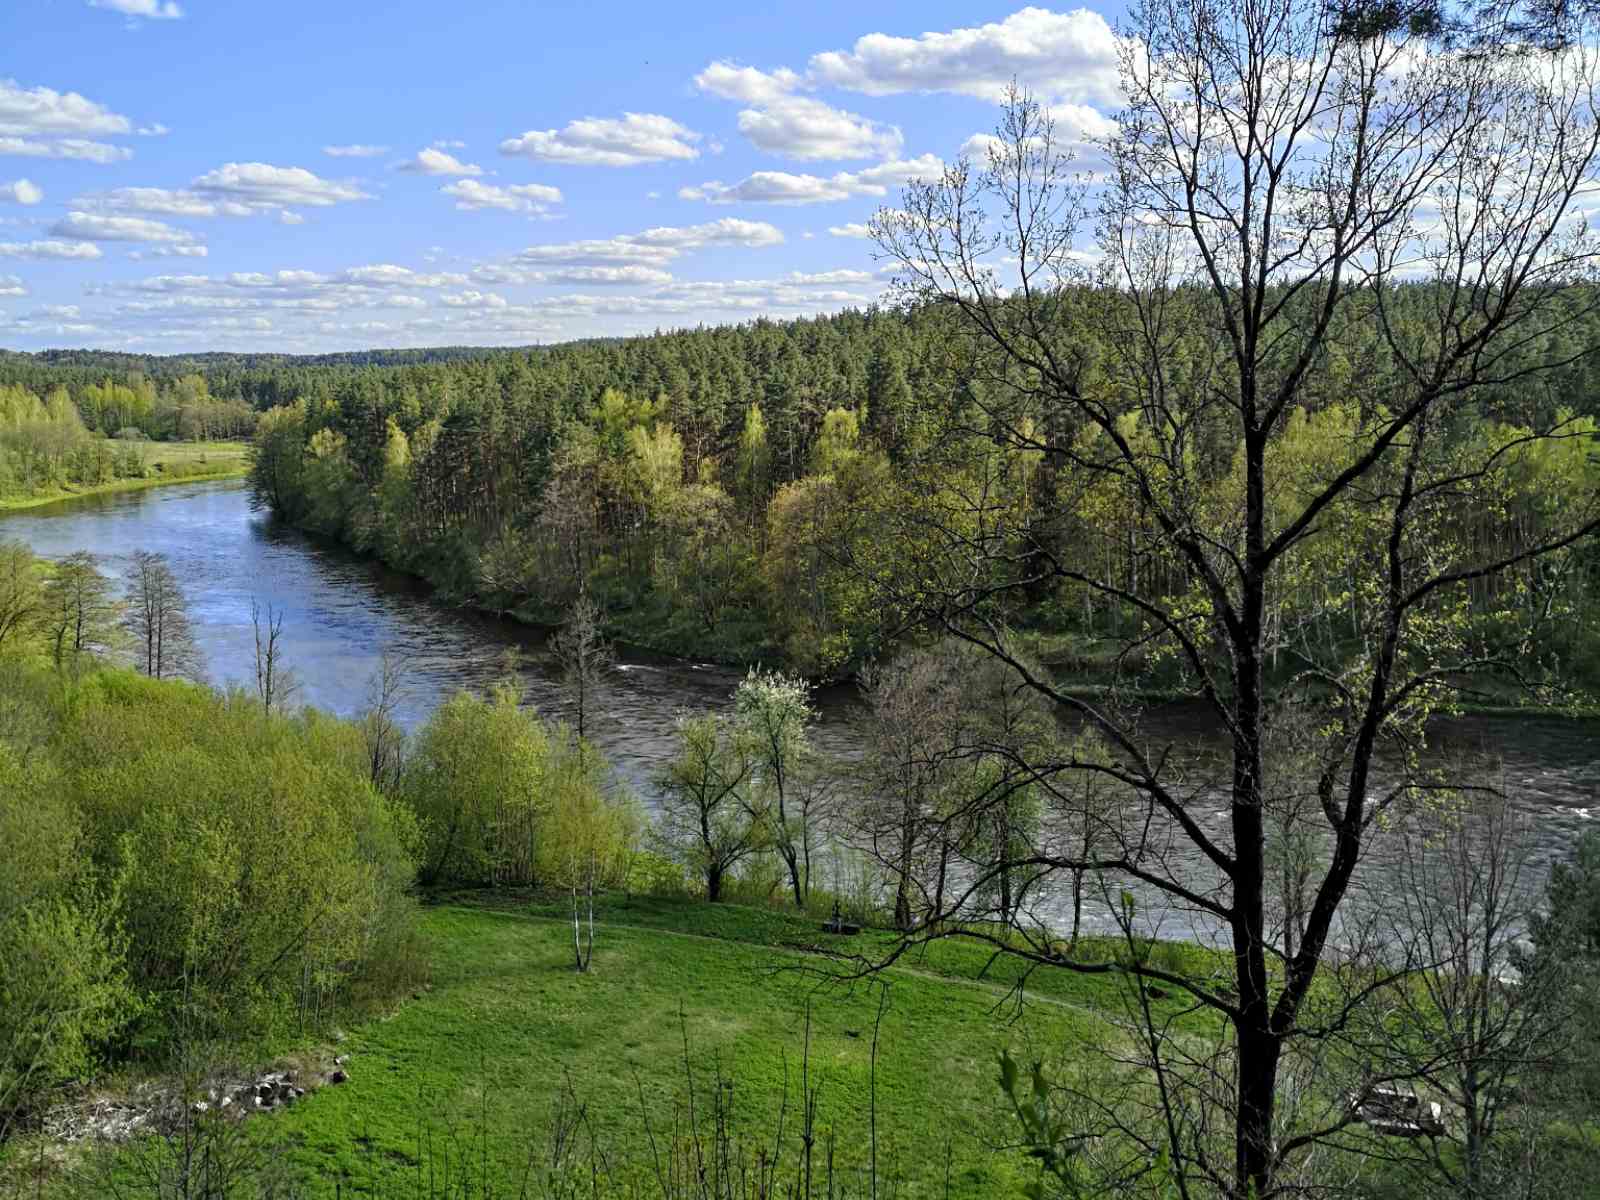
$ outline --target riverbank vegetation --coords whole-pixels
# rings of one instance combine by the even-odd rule
[[[301,714],[264,683],[254,703],[83,667],[110,649],[91,562],[51,568],[43,665],[22,694],[65,687],[60,736],[15,769],[59,771],[86,839],[118,835],[97,859],[34,836],[42,862],[105,862],[80,900],[65,875],[54,892],[64,946],[82,942],[87,1048],[123,1027],[119,1005],[171,1006],[214,961],[224,970],[208,1012],[254,1014],[258,943],[182,922],[130,958],[115,939],[159,929],[175,888],[120,883],[124,861],[204,884],[212,846],[254,884],[253,857],[225,854],[232,815],[144,818],[207,788],[226,745],[184,746],[193,724],[238,718],[245,743],[280,728],[320,748],[319,765],[241,777],[264,791],[239,814],[257,856],[278,848],[267,816],[319,797],[359,835],[332,838],[334,878],[354,859],[383,880],[556,890],[564,1000],[606,1011],[611,938],[605,889],[704,896],[701,914],[742,898],[827,921],[833,981],[883,988],[918,962],[971,951],[1003,979],[1096,991],[1095,1022],[1081,1061],[997,1070],[1011,1120],[987,1132],[1031,1161],[1030,1195],[1263,1199],[1293,1195],[1568,1196],[1595,1189],[1592,1038],[1584,1028],[1596,976],[1592,848],[1542,894],[1527,884],[1531,853],[1491,762],[1425,758],[1429,721],[1477,688],[1565,701],[1596,675],[1594,558],[1600,511],[1593,370],[1600,326],[1600,246],[1582,208],[1600,173],[1600,86],[1588,58],[1594,12],[1529,4],[1442,10],[1270,0],[1262,6],[1144,3],[1130,11],[1115,132],[1091,146],[1102,169],[1079,173],[1048,110],[1014,90],[985,156],[913,185],[871,227],[898,280],[897,310],[375,369],[224,365],[259,398],[251,480],[262,505],[495,609],[564,619],[568,678],[595,683],[596,610],[655,641],[757,661],[720,714],[683,722],[650,831],[578,734],[525,712],[513,690],[449,701],[400,748],[380,708],[352,727]],[[664,1195],[819,1195],[806,1169],[780,1179],[743,1143],[720,1077],[707,1115],[622,1135],[688,1168]],[[871,744],[847,764],[814,754],[808,677],[849,672],[869,689]],[[1222,737],[1214,756],[1150,734],[1139,701],[1165,687],[1196,697]],[[510,941],[439,918],[463,946],[491,937],[474,971],[530,986]],[[679,986],[729,996],[735,1026],[756,1007],[749,960]],[[360,941],[303,960],[301,977],[354,987],[364,963]],[[1099,691],[1072,688],[1028,651],[1046,645],[1099,672]],[[970,1075],[958,1057],[927,1053],[922,1086],[962,1094]],[[557,1142],[587,1139],[597,1120],[576,1088]],[[125,697],[188,707],[180,738]],[[869,1057],[867,1163],[882,1142]],[[438,1158],[419,1148],[408,1179],[432,1188]],[[1079,919],[1087,895],[1112,938],[1087,937]],[[920,1131],[917,1190],[938,1189]],[[531,1012],[489,989],[465,1005]],[[445,1010],[445,1036],[489,1033]],[[561,1028],[598,1034],[587,1009]],[[389,886],[359,895],[387,915]]]
[[[717,1178],[801,1177],[809,1150],[815,1196],[829,1178],[852,1194],[987,1196],[1063,1180],[1086,1187],[1104,1173],[1148,1175],[1157,1099],[1138,1074],[1151,1028],[1188,1063],[1169,1083],[1202,1089],[1225,1045],[1189,989],[1227,989],[1231,964],[1225,952],[1151,940],[1112,860],[1137,796],[1109,778],[1077,788],[1039,778],[1041,759],[1114,764],[1090,736],[1061,729],[1022,672],[960,642],[908,651],[864,680],[870,716],[864,758],[829,762],[810,743],[810,687],[794,677],[752,671],[718,716],[684,720],[654,818],[621,789],[592,745],[520,706],[512,675],[482,696],[456,695],[408,737],[387,716],[406,681],[392,662],[374,679],[371,707],[354,722],[157,677],[151,634],[182,614],[182,594],[154,556],[135,555],[122,602],[86,555],[44,565],[13,544],[0,553],[21,582],[0,593],[0,775],[0,926],[5,1144],[0,1179],[26,1194],[170,1196],[185,1154],[228,1168],[228,1194],[502,1195],[537,1177],[558,1193],[587,1179],[588,1194],[694,1196],[698,1155],[724,1155]],[[1332,1122],[1340,1183],[1352,1195],[1419,1194],[1456,1175],[1469,1148],[1485,1171],[1526,1170],[1573,1187],[1600,1136],[1588,1122],[1597,1054],[1581,1017],[1600,972],[1595,845],[1554,875],[1546,905],[1518,880],[1529,849],[1514,826],[1470,805],[1396,810],[1413,855],[1381,925],[1383,953],[1321,967],[1307,1019],[1340,1019],[1345,1030],[1296,1060],[1300,1107],[1315,1106]],[[193,1104],[228,1061],[304,1061],[334,1036],[347,1086],[325,1088],[281,1114],[239,1126],[197,1120],[121,1147],[53,1146],[37,1122],[88,1104],[87,1080],[120,1097],[153,1072]],[[1349,1098],[1389,1090],[1447,1099],[1447,1128],[1424,1154],[1366,1131]],[[1290,836],[1280,896],[1327,843]],[[57,637],[52,592],[74,599],[73,636]],[[1122,932],[1079,932],[1085,897]],[[1039,1093],[996,1064],[1040,1061]],[[568,681],[603,702],[603,672]],[[1525,983],[1511,992],[1492,982],[1514,963]],[[434,1171],[454,1181],[444,1192],[416,1181]],[[1536,957],[1516,958],[1531,920]],[[141,676],[109,664],[130,655]]]
[[[187,479],[218,478],[244,473],[245,444],[221,439],[243,437],[253,430],[255,418],[246,406],[210,401],[203,379],[194,378],[183,393],[162,404],[153,387],[107,383],[85,387],[77,397],[59,384],[37,394],[20,385],[0,382],[0,507],[30,506],[74,495]],[[226,418],[213,410],[226,409]]]

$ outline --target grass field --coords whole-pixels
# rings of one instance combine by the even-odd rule
[[[828,981],[841,965],[817,952],[826,938],[815,922],[775,912],[691,902],[620,898],[602,907],[592,973],[578,976],[571,967],[571,920],[558,906],[466,894],[429,907],[421,917],[433,962],[431,982],[391,1013],[347,1029],[336,1049],[349,1055],[350,1080],[247,1126],[278,1145],[292,1173],[313,1181],[313,1195],[455,1195],[437,1181],[446,1164],[471,1195],[518,1196],[530,1171],[542,1176],[557,1125],[583,1107],[582,1141],[591,1135],[613,1186],[652,1194],[654,1153],[669,1156],[688,1117],[690,1066],[698,1121],[708,1128],[718,1078],[728,1082],[729,1128],[751,1158],[771,1145],[782,1114],[788,1166],[799,1144],[803,1058],[817,1101],[818,1164],[831,1137],[835,1170],[857,1196],[870,1153],[878,988]],[[1030,1168],[1019,1152],[999,1145],[1014,1131],[995,1080],[1002,1047],[1021,1060],[1071,1058],[1074,1048],[1119,1037],[1105,1017],[1120,1005],[1111,979],[1042,972],[1019,1010],[1006,977],[985,973],[986,953],[946,943],[886,971],[887,998],[877,1030],[876,1113],[880,1175],[901,1196],[990,1197],[1016,1193]],[[889,935],[868,933],[846,944],[868,955],[887,947]]]
[[[30,508],[80,496],[136,490],[172,483],[243,476],[248,471],[247,446],[241,442],[204,442],[194,443],[138,441],[126,442],[118,441],[113,444],[119,452],[131,447],[142,451],[149,473],[143,478],[125,478],[90,487],[70,487],[13,498],[0,497],[0,510]]]

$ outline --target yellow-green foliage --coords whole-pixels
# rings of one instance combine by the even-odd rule
[[[0,1061],[0,1106],[22,1104],[41,1087],[86,1070],[94,1052],[116,1037],[161,1053],[180,1032],[255,1039],[393,977],[397,964],[410,962],[417,827],[405,805],[380,795],[369,783],[357,727],[310,711],[291,717],[267,715],[253,698],[98,667],[71,678],[13,656],[0,664]],[[138,1011],[149,1020],[129,1028]]]
[[[583,859],[591,852],[609,863],[621,863],[619,844],[631,847],[637,822],[614,810],[606,802],[604,765],[599,756],[562,726],[551,726],[519,708],[513,690],[501,686],[485,699],[461,691],[443,704],[417,734],[403,790],[423,828],[423,877],[474,883],[535,883],[552,870],[566,883],[574,854]],[[603,873],[609,878],[626,867],[620,865]]]
[[[106,875],[120,880],[129,959],[140,985],[175,999],[181,994],[221,1027],[256,1027],[311,986],[333,990],[388,954],[406,934],[410,906],[403,893],[412,878],[416,829],[404,807],[380,796],[367,781],[355,728],[315,713],[268,717],[252,699],[110,671],[89,677],[74,697],[72,718],[62,751],[69,794],[84,817],[89,856]]]
[[[32,757],[27,761],[0,741],[0,1132],[4,1131],[9,1114],[26,1104],[36,1092],[87,1070],[95,1049],[133,1013],[136,1000],[121,959],[114,902],[96,892],[78,859],[81,837],[76,815],[60,794],[59,781],[51,765]]]

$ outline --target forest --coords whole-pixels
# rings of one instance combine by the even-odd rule
[[[1046,548],[1088,547],[1132,597],[1162,594],[1178,581],[1131,486],[1106,479],[1084,488],[1069,465],[1086,430],[1058,422],[1018,450],[983,428],[984,395],[1002,385],[976,377],[944,315],[914,307],[525,350],[465,352],[415,364],[286,359],[269,364],[224,354],[176,360],[61,355],[0,357],[0,438],[16,481],[64,471],[76,479],[117,449],[79,430],[113,434],[131,425],[160,438],[254,436],[252,487],[274,515],[428,579],[449,598],[555,625],[580,592],[593,595],[614,635],[633,644],[734,662],[764,660],[821,676],[850,674],[894,645],[904,617],[865,602],[847,564],[891,552],[891,523],[872,514],[901,511],[936,480],[995,472],[1015,478],[1016,519]],[[1587,289],[1575,288],[1565,300],[1574,313],[1519,349],[1528,362],[1558,362],[1537,387],[1479,387],[1449,434],[1463,444],[1514,446],[1526,430],[1562,415],[1571,440],[1516,448],[1510,523],[1460,530],[1468,538],[1536,539],[1565,490],[1592,485],[1591,437],[1600,378],[1599,325]],[[1482,586],[1471,601],[1486,623],[1510,596],[1546,621],[1539,673],[1545,702],[1570,700],[1600,672],[1591,552],[1582,548],[1528,571],[1518,585]],[[1033,587],[1007,615],[1050,661],[1102,682],[1133,610],[1083,586]],[[1309,398],[1275,452],[1309,464],[1359,419],[1356,410]],[[1316,386],[1330,399],[1380,353],[1372,332],[1342,331]],[[1218,430],[1203,447],[1220,490],[1239,447]],[[1420,322],[1435,297],[1422,285],[1402,289],[1389,303]],[[1092,357],[1097,337],[1089,327],[1062,332]]]

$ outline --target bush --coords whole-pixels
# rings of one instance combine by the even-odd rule
[[[520,708],[513,690],[501,685],[483,699],[462,691],[441,705],[415,737],[401,790],[423,830],[422,881],[529,886],[552,870],[574,837],[595,835],[601,819],[614,825],[601,840],[623,844],[631,852],[637,822],[606,799],[606,767],[598,754],[564,727],[550,725]],[[606,881],[620,883],[626,875],[626,853],[611,847]],[[554,815],[567,834],[544,846],[545,827]]]
[[[40,1095],[63,1080],[89,1072],[97,1049],[115,1035],[135,1012],[135,999],[122,962],[113,904],[96,896],[82,876],[77,855],[80,840],[77,820],[57,792],[58,780],[48,767],[23,763],[9,747],[0,742],[0,905],[0,1135],[12,1114],[30,1108]]]
[[[69,857],[79,875],[50,888],[54,926],[85,946],[87,918],[103,909],[105,934],[132,986],[147,1000],[138,1045],[161,1054],[180,1020],[191,1033],[230,1037],[267,1035],[291,1020],[315,1020],[377,973],[391,974],[395,962],[412,962],[412,884],[419,835],[408,810],[376,793],[366,778],[358,730],[311,711],[293,718],[268,714],[241,693],[225,697],[200,686],[148,680],[125,671],[99,670],[64,690],[25,693],[58,706],[51,764],[29,767],[35,776],[19,787],[0,786],[5,795],[26,795],[29,812],[69,841],[10,838],[25,850],[1,857],[0,887],[15,892],[30,878],[52,878],[47,864]],[[99,906],[74,899],[92,882]],[[94,955],[84,949],[82,970],[94,980]],[[42,916],[26,929],[42,937]]]

